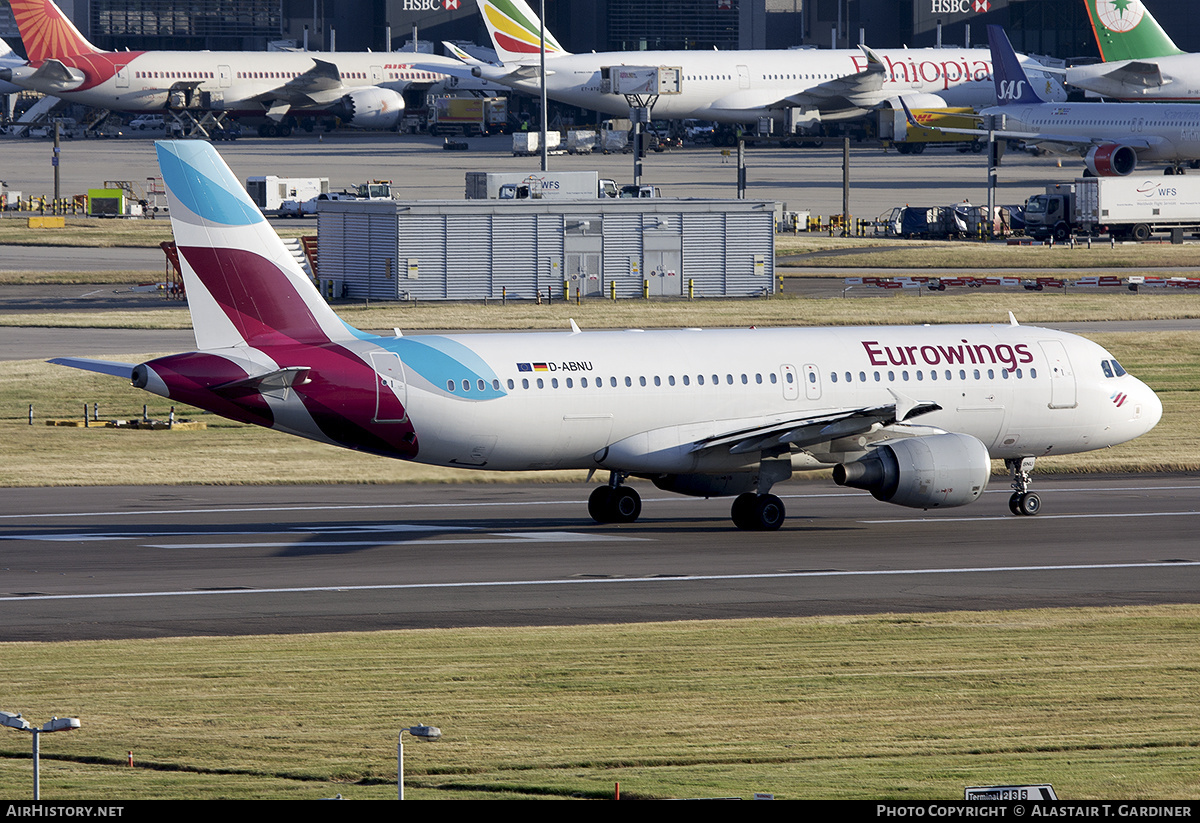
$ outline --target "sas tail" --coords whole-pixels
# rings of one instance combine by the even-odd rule
[[[315,344],[356,339],[362,336],[338,318],[288,252],[283,243],[211,144],[198,141],[162,141],[155,143],[169,202],[171,219],[198,348],[207,350],[297,342]]]
[[[1107,62],[1135,59],[1143,59],[1183,54],[1140,0],[1126,0],[1120,3],[1109,0],[1085,0],[1087,11],[1097,42],[1102,59]]]
[[[1025,105],[1045,102],[1035,91],[1010,42],[1002,27],[990,24],[987,29],[993,67],[993,75],[997,104],[1001,106],[1020,104]]]
[[[89,42],[51,0],[9,0],[30,64],[37,67],[50,58],[70,63],[77,57],[103,53]]]
[[[506,63],[527,61],[540,54],[540,19],[523,0],[476,0],[486,25],[494,47],[501,61]],[[550,32],[545,31],[545,45],[547,57],[569,54],[559,44]]]

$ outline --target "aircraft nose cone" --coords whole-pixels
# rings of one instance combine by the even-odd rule
[[[1146,398],[1142,404],[1142,419],[1145,425],[1144,431],[1148,432],[1156,426],[1161,419],[1163,411],[1162,403],[1155,393],[1147,387],[1146,392]]]

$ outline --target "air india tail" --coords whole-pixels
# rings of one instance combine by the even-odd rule
[[[1183,54],[1140,0],[1125,0],[1121,3],[1110,0],[1084,0],[1102,59],[1107,62],[1135,59],[1143,59]]]
[[[82,35],[74,25],[51,0],[9,0],[31,66],[40,66],[46,59],[55,59],[66,62],[71,61],[75,58],[101,52]]]
[[[503,63],[523,62],[540,55],[540,19],[523,0],[476,0],[498,56]],[[559,44],[549,31],[545,31],[545,45],[547,57],[558,56],[569,54]]]

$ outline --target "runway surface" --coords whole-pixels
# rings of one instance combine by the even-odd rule
[[[982,501],[966,508],[933,512],[897,508],[816,480],[777,485],[790,517],[780,533],[738,533],[728,520],[729,501],[682,498],[641,483],[643,518],[633,526],[596,526],[585,516],[585,485],[3,489],[0,499],[0,641],[580,623],[1056,606],[1095,606],[1200,601],[1200,477],[1165,475],[1068,478],[1037,482],[1045,508],[1035,519],[1008,515],[1006,482],[996,479]]]

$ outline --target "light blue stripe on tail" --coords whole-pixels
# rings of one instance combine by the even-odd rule
[[[160,167],[167,190],[181,205],[204,220],[230,226],[249,226],[266,220],[211,144],[200,141],[157,141],[156,145]]]

